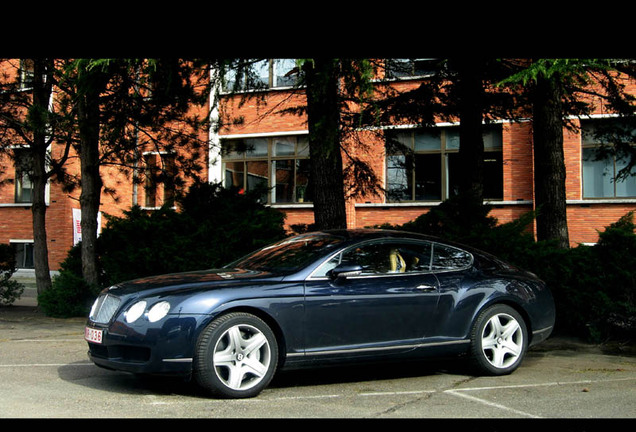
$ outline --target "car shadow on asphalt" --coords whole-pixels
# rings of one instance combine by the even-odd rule
[[[336,365],[310,369],[282,370],[277,373],[268,388],[287,388],[374,381],[429,376],[442,373],[466,375],[466,369],[461,362],[455,359],[442,360],[436,359],[422,361],[390,362],[347,365]],[[58,376],[65,381],[95,390],[118,394],[133,394],[175,395],[199,398],[209,398],[210,396],[192,380],[187,380],[181,377],[146,375],[141,375],[109,370],[84,362],[77,362],[58,367]]]
[[[323,385],[358,382],[386,380],[428,376],[442,373],[464,375],[469,373],[465,364],[457,359],[448,359],[395,361],[366,363],[351,365],[337,365],[325,366],[313,369],[283,370],[276,375],[269,387],[278,388]]]

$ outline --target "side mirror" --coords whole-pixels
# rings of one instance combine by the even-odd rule
[[[347,263],[342,263],[333,269],[329,271],[329,276],[333,279],[344,278],[356,276],[360,275],[362,272],[362,268],[360,265]]]

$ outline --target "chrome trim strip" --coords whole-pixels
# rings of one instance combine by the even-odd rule
[[[466,344],[471,342],[469,338],[464,340],[435,342],[393,346],[375,347],[371,347],[352,349],[337,349],[321,351],[315,351],[295,353],[288,353],[286,357],[290,358],[295,357],[299,357],[307,355],[329,355],[341,353],[362,353],[386,350],[409,349],[425,348],[430,347],[450,345]]]
[[[190,363],[194,360],[191,358],[180,358],[178,359],[162,359],[163,362],[174,363]]]
[[[548,326],[548,327],[534,331],[533,332],[532,334],[534,335],[542,333],[549,331],[551,331],[553,328],[553,326]]]

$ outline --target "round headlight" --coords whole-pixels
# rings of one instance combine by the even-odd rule
[[[166,316],[170,309],[170,303],[166,301],[161,301],[151,307],[148,313],[147,317],[150,322],[155,322],[161,319]]]
[[[132,305],[125,313],[125,319],[127,323],[132,323],[142,316],[145,310],[146,306],[146,302],[142,300]]]

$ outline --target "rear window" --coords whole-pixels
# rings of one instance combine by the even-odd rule
[[[471,266],[473,262],[473,255],[461,249],[450,246],[435,243],[433,248],[432,269],[433,271],[440,270],[458,270],[467,268]]]

